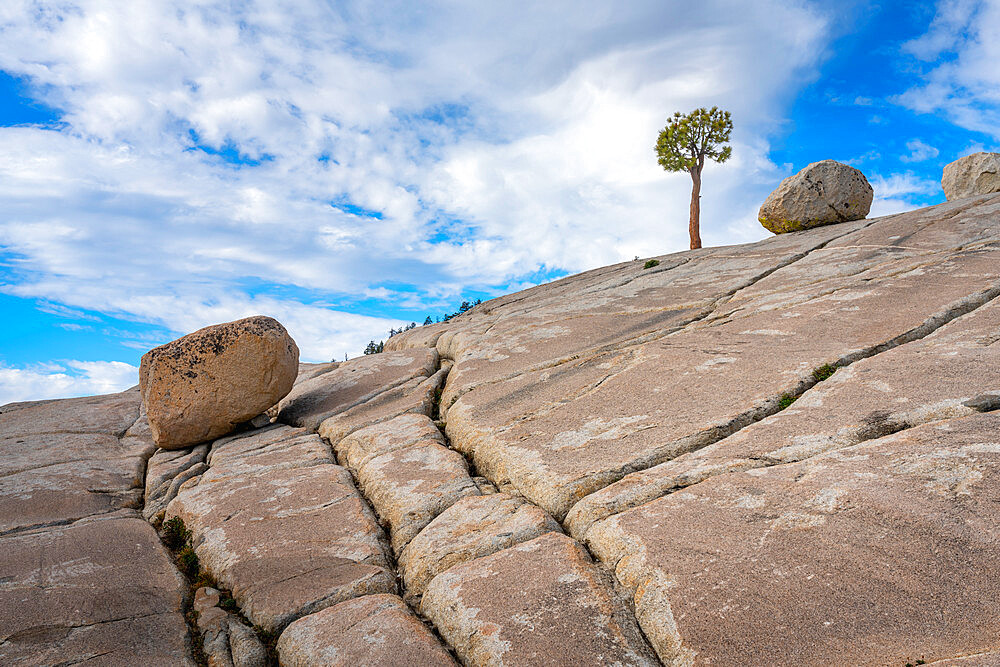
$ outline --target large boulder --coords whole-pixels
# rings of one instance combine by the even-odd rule
[[[862,219],[868,215],[873,199],[873,189],[862,172],[850,166],[831,160],[824,160],[809,165],[796,174],[783,180],[777,189],[768,196],[759,211],[759,220],[765,228],[776,234],[802,230],[825,225]]]
[[[207,327],[147,352],[142,358],[140,369],[140,387],[153,439],[162,449],[179,449],[213,439],[231,432],[235,426],[256,416],[275,404],[290,391],[298,371],[298,348],[283,326],[271,317],[255,316],[233,322]]]
[[[945,166],[943,172],[942,187],[948,200],[958,199],[993,193],[1000,192],[1000,153],[979,152],[959,159]]]

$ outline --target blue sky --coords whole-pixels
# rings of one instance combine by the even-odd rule
[[[1000,0],[915,2],[628,2],[220,2],[8,1],[0,9],[0,362],[0,402],[115,391],[135,383],[138,359],[146,349],[208,324],[264,312],[285,322],[309,362],[359,355],[367,341],[405,323],[452,311],[462,300],[494,296],[588,268],[685,249],[689,179],[662,172],[652,152],[656,134],[672,111],[719,104],[734,113],[733,160],[705,168],[702,234],[706,245],[751,242],[769,235],[755,220],[760,201],[785,177],[814,161],[832,157],[865,172],[876,190],[873,217],[941,202],[940,169],[958,156],[1000,146]]]

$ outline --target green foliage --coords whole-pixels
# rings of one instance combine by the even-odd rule
[[[643,269],[647,269],[652,268],[659,265],[661,263],[657,260],[655,259],[651,259],[647,261],[646,261],[643,267]]]
[[[655,148],[659,163],[666,171],[675,171],[700,172],[706,159],[711,159],[721,163],[729,159],[732,153],[731,145],[722,145],[729,141],[733,125],[730,112],[721,110],[714,106],[710,109],[699,108],[686,115],[676,111],[659,135]]]
[[[463,300],[459,308],[456,312],[443,315],[442,321],[447,321],[470,310],[474,307],[482,303],[481,299],[476,299],[474,302],[464,301]]]
[[[787,408],[794,403],[797,399],[797,397],[790,394],[785,394],[780,397],[779,403],[779,410],[783,410]]]
[[[189,545],[182,547],[178,554],[178,563],[181,570],[189,576],[196,577],[200,568],[199,560],[193,548]]]
[[[180,517],[175,516],[163,524],[162,531],[162,540],[169,549],[175,551],[187,545],[191,537],[191,532],[187,530],[183,521]]]
[[[191,544],[192,533],[186,527],[182,519],[175,516],[163,524],[161,531],[162,540],[169,549],[177,553],[177,562],[180,569],[191,578],[198,577],[200,568],[198,558]]]
[[[818,382],[822,382],[832,376],[836,372],[837,368],[829,364],[824,364],[824,365],[815,369],[812,374],[814,379]]]
[[[363,352],[364,355],[369,355],[376,354],[380,353],[384,351],[384,342],[380,340],[377,344],[373,339],[368,345]]]
[[[390,338],[400,333],[411,330],[417,327],[417,325],[415,322],[411,322],[410,324],[397,330],[398,329],[391,328],[389,334]]]

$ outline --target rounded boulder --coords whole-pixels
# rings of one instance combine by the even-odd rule
[[[140,368],[140,389],[153,439],[162,449],[179,449],[220,437],[232,431],[235,426],[262,413],[290,392],[297,374],[299,350],[285,328],[275,319],[264,316],[254,316],[232,322],[207,327],[151,350],[142,357]]]
[[[868,215],[873,199],[873,189],[862,172],[850,166],[831,160],[824,160],[809,165],[794,175],[783,180],[777,189],[768,196],[759,211],[759,220],[765,228],[776,234],[798,231],[820,226],[863,219]]]
[[[963,157],[945,166],[943,171],[942,184],[947,200],[952,200],[1000,192],[1000,153],[981,152]]]

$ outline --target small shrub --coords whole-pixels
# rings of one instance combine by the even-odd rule
[[[163,524],[162,540],[168,548],[174,551],[178,550],[188,544],[191,536],[191,531],[187,530],[181,517],[173,517]]]
[[[207,571],[201,571],[193,584],[194,589],[205,587],[214,588],[218,588],[218,585],[214,578]]]
[[[197,576],[200,567],[198,558],[194,550],[189,546],[184,546],[178,554],[178,562],[181,570],[191,577]]]
[[[832,376],[836,372],[837,368],[829,364],[825,364],[815,369],[812,374],[814,379],[818,382],[822,382]]]
[[[661,263],[657,260],[655,259],[651,259],[646,261],[643,267],[645,269],[653,268],[654,267],[659,265]]]
[[[234,599],[230,595],[226,595],[222,597],[218,606],[227,611],[236,613],[239,609],[238,606]]]
[[[783,410],[793,404],[797,399],[797,397],[790,394],[785,394],[780,397],[779,403],[779,410]]]

